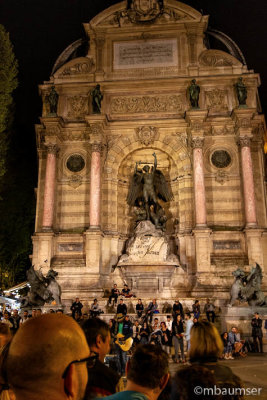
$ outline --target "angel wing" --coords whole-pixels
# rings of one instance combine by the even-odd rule
[[[167,202],[173,199],[173,196],[169,187],[168,186],[167,182],[164,175],[160,170],[156,169],[154,176],[154,183],[156,194],[166,202]]]
[[[127,197],[127,204],[131,206],[134,206],[138,198],[142,198],[142,190],[143,186],[142,179],[142,172],[141,172],[138,171],[133,174],[129,187],[129,189]]]

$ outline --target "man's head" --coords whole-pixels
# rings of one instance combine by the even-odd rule
[[[13,316],[16,317],[18,316],[18,310],[14,309],[16,310],[13,310]]]
[[[179,299],[176,299],[175,302],[177,304],[179,304]]]
[[[83,331],[75,321],[71,318],[63,315],[59,316],[55,314],[46,314],[36,318],[29,319],[21,326],[14,337],[10,346],[7,362],[7,369],[8,381],[15,393],[17,400],[26,399],[37,399],[50,398],[55,400],[69,398],[69,399],[78,400],[82,400],[87,381],[87,370],[85,362],[73,362],[88,357],[90,353]]]
[[[120,304],[123,304],[123,299],[120,299]]]
[[[207,297],[206,302],[209,303],[210,301],[209,297],[208,299]]]
[[[37,309],[36,312],[36,316],[41,316],[42,314],[42,310],[41,309]]]
[[[259,317],[259,313],[257,311],[254,315],[257,320]]]
[[[76,302],[77,304],[79,302],[79,298],[77,296],[75,300]]]
[[[117,284],[114,284],[114,288],[117,288]]]
[[[141,304],[142,302],[142,300],[140,299],[138,299],[138,303]]]
[[[237,332],[236,326],[235,328],[234,325],[231,329],[232,332],[235,333]]]
[[[129,315],[126,315],[124,319],[127,323],[128,322],[130,318]]]
[[[168,322],[171,321],[171,316],[169,315],[167,315],[167,320]]]
[[[32,309],[32,316],[33,318],[36,317],[36,309]]]
[[[160,346],[148,344],[146,345],[141,345],[137,346],[130,361],[127,363],[127,381],[131,384],[139,385],[140,391],[144,392],[153,391],[153,398],[157,399],[160,394],[168,382],[169,376],[168,355],[164,352]]]
[[[154,299],[152,300],[153,304],[156,304],[156,299]]]
[[[28,318],[28,312],[26,309],[23,313],[23,318],[26,318],[24,319]]]
[[[110,350],[110,343],[111,339],[109,326],[102,320],[98,318],[90,319],[83,322],[82,328],[85,334],[88,345],[90,348],[90,350],[98,354],[99,354],[99,360],[103,362],[106,355]]]

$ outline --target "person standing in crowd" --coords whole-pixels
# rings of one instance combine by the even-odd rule
[[[215,317],[215,308],[213,304],[211,302],[210,304],[210,299],[206,299],[206,303],[204,307],[204,311],[206,314],[208,321],[212,320],[210,321],[213,323],[214,323]]]
[[[184,318],[184,314],[183,307],[179,300],[177,299],[173,305],[173,319],[175,320],[177,315],[180,314],[183,320]]]
[[[149,345],[145,345],[143,346],[137,346],[137,347],[127,365],[127,382],[125,390],[122,392],[114,394],[105,398],[107,400],[157,400],[169,381],[169,373],[168,356],[159,346]]]
[[[195,318],[198,320],[200,315],[200,305],[199,300],[195,300],[194,305],[193,303],[192,309],[194,317]]]
[[[120,302],[117,307],[117,314],[121,314],[126,315],[127,313],[127,307],[125,303],[124,304],[123,299],[120,299]]]
[[[167,315],[167,317],[166,326],[169,331],[172,332],[172,326],[171,315]]]
[[[51,399],[55,400],[62,399],[81,400],[84,394],[88,377],[86,363],[92,364],[94,360],[90,353],[85,336],[82,330],[73,319],[63,315],[50,314],[46,314],[37,318],[33,318],[21,326],[12,340],[9,348],[6,367],[7,375],[7,381],[14,392],[17,400],[46,399]]]
[[[38,317],[42,315],[42,310],[39,308],[40,309],[36,309],[36,317]]]
[[[144,310],[144,305],[142,304],[142,300],[140,299],[138,299],[138,303],[136,305],[136,309],[137,317],[140,318],[142,317],[142,314]]]
[[[10,330],[13,331],[14,327],[14,323],[10,313],[9,311],[5,310],[4,313],[2,320],[2,324],[3,323],[7,324]]]
[[[254,317],[251,322],[252,330],[252,334],[255,351],[255,352],[259,352],[263,353],[263,345],[262,340],[263,336],[262,327],[262,319],[259,318],[259,313],[255,312]],[[259,347],[258,345],[259,343]]]
[[[141,326],[142,325],[140,325],[138,320],[136,320],[134,321],[133,330],[133,338],[134,344],[135,346],[140,343],[141,335],[140,337]]]
[[[20,325],[21,325],[25,322],[30,318],[29,315],[28,311],[26,309],[24,312],[23,310],[23,315],[20,321]]]
[[[186,313],[185,316],[185,337],[187,345],[187,352],[189,351],[190,347],[190,335],[191,329],[194,324],[192,319],[191,317],[191,313]]]
[[[18,329],[19,329],[21,318],[18,313],[18,310],[16,309],[14,310],[13,311],[13,317],[12,315],[13,321],[13,331],[15,334]]]
[[[144,322],[142,327],[140,331],[140,344],[148,344],[150,333],[151,333],[149,328],[147,324],[147,322]]]
[[[132,341],[128,340],[128,339],[132,338],[133,334],[133,327],[128,315],[124,316],[123,314],[117,314],[117,321],[116,325],[115,334],[117,335],[117,339],[115,343],[115,348],[117,368],[121,376],[125,376],[125,371],[127,359],[127,355],[128,349],[127,352],[124,348],[124,344],[125,346],[127,342],[127,339],[131,348]]]
[[[242,387],[242,383],[238,377],[234,374],[230,368],[217,362],[223,351],[223,343],[219,334],[215,326],[211,322],[203,321],[194,325],[191,330],[191,338],[189,355],[192,366],[198,365],[209,369],[215,377],[218,387],[225,388],[229,384],[233,387]]]
[[[175,352],[175,360],[174,358],[175,363],[178,363],[179,361],[184,363],[185,362],[184,351],[184,342],[183,344],[184,329],[182,320],[181,315],[178,314],[175,320],[173,321],[172,328],[173,341]],[[181,359],[179,356],[179,349],[180,347],[181,355]]]
[[[150,301],[148,308],[147,309],[147,314],[149,317],[149,321],[151,325],[152,322],[153,314],[156,313],[158,313],[158,306],[156,300],[157,299],[153,299],[151,303]]]
[[[111,305],[112,299],[114,299],[114,304],[117,305],[117,301],[118,297],[120,294],[120,293],[117,287],[117,284],[114,284],[112,289],[111,291],[111,295],[109,296],[109,300],[108,305]]]
[[[104,360],[110,349],[110,343],[111,337],[109,327],[104,321],[97,318],[85,320],[82,326],[90,351],[96,355],[97,359],[93,367],[88,368],[88,381],[85,393],[84,400],[90,400],[99,397],[107,396],[117,392],[123,390],[123,382],[115,371],[105,365]]]
[[[82,311],[83,305],[80,301],[78,297],[77,296],[74,302],[73,302],[71,307],[70,309],[72,312],[72,317],[75,318],[75,312],[79,312],[78,313],[81,318],[82,314]]]
[[[168,355],[170,354],[171,340],[171,333],[167,327],[165,322],[161,322],[161,326],[162,338],[161,340],[162,344],[162,348]]]

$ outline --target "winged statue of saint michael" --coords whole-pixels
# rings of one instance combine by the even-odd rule
[[[127,204],[130,206],[134,206],[140,211],[136,214],[142,215],[141,219],[152,220],[156,226],[160,224],[160,219],[164,218],[164,211],[157,199],[162,199],[165,203],[173,199],[172,193],[169,188],[163,173],[157,169],[157,158],[155,152],[153,154],[154,160],[154,164],[151,168],[148,164],[141,169],[137,168],[141,163],[141,161],[135,165],[134,173],[131,180],[127,198]],[[144,212],[141,212],[142,208]]]

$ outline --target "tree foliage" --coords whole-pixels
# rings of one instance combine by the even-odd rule
[[[10,138],[10,131],[12,126],[13,120],[14,101],[12,95],[18,85],[18,81],[17,77],[18,73],[18,64],[13,51],[13,47],[9,38],[9,34],[5,30],[4,26],[0,24],[0,191],[1,189],[2,179],[6,171],[6,160]]]

